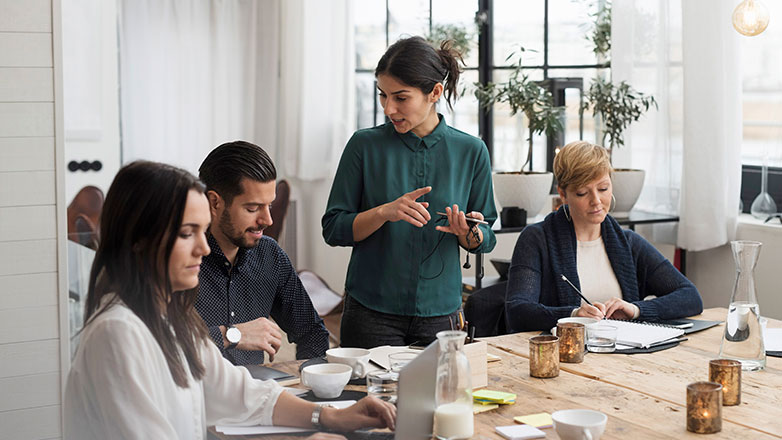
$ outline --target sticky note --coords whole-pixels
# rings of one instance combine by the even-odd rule
[[[473,406],[473,414],[477,414],[488,411],[493,410],[498,408],[500,406],[497,404],[480,404],[474,403]]]
[[[539,413],[535,414],[514,417],[514,421],[539,428],[547,428],[553,426],[553,421],[549,413]]]
[[[495,430],[506,439],[511,440],[522,440],[540,438],[545,438],[546,434],[542,431],[530,425],[513,425],[509,426],[501,426],[495,427]]]
[[[481,400],[493,402],[498,403],[510,403],[515,402],[516,394],[498,391],[482,389],[473,392],[473,398],[476,400]]]

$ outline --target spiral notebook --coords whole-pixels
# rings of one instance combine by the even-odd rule
[[[605,323],[617,327],[617,350],[621,345],[639,348],[648,348],[653,345],[679,337],[685,333],[683,329],[645,322],[613,320],[605,319]]]

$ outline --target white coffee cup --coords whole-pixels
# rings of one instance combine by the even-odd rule
[[[334,348],[326,351],[326,356],[329,363],[334,363],[343,364],[351,366],[353,370],[352,379],[363,378],[365,377],[369,369],[370,350],[358,348]]]
[[[584,324],[585,327],[599,322],[599,320],[595,318],[583,317],[566,317],[558,319],[557,323],[579,323]],[[551,329],[551,334],[555,336],[557,335],[556,326]]]
[[[301,380],[302,384],[312,389],[316,397],[324,399],[329,398],[337,398],[341,394],[343,389],[350,379],[353,369],[348,365],[333,363],[306,366],[301,372]]]
[[[598,440],[605,431],[607,420],[607,416],[601,412],[592,410],[582,409],[559,410],[552,414],[553,425],[555,430],[562,440]]]

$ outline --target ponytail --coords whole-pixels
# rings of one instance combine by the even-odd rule
[[[376,77],[382,74],[387,74],[410,86],[418,88],[425,94],[429,94],[437,83],[442,83],[444,88],[444,95],[449,108],[453,109],[453,105],[458,95],[457,88],[462,69],[459,63],[464,64],[462,56],[453,46],[453,40],[446,40],[442,42],[438,50],[422,37],[416,36],[397,41],[389,47],[378,63],[374,73]]]

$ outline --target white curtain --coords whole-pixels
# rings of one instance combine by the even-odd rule
[[[283,23],[281,41],[282,51],[280,90],[280,143],[283,148],[280,166],[284,166],[285,175],[305,180],[316,180],[330,178],[333,174],[342,151],[355,127],[355,55],[351,1],[287,0],[282,3],[281,14]]]
[[[176,0],[122,0],[119,10],[120,73],[123,162],[139,159],[155,160],[178,165],[195,172],[207,153],[217,145],[227,141],[242,139],[262,145],[274,158],[277,141],[277,127],[279,35],[279,0],[220,0],[206,1]]]
[[[687,0],[682,2],[683,29],[684,117],[684,148],[678,245],[684,249],[698,251],[716,247],[724,244],[735,237],[738,214],[741,172],[742,112],[739,36],[732,27],[730,17],[736,2],[728,0]]]
[[[738,212],[741,129],[740,96],[741,88],[736,36],[730,24],[731,5],[729,0],[633,0],[613,2],[612,33],[612,79],[617,82],[625,80],[639,91],[654,95],[660,109],[649,111],[629,128],[625,135],[626,148],[614,152],[614,165],[646,169],[646,181],[636,208],[680,215],[679,225],[656,225],[651,233],[653,241],[672,243],[689,250],[701,250],[719,246],[732,238]]]

